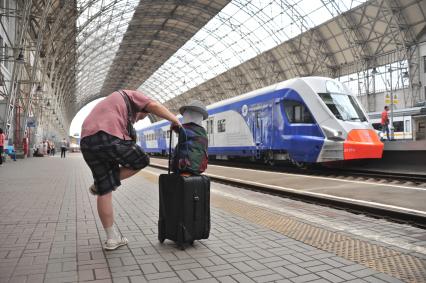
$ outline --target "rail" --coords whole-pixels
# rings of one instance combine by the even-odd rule
[[[223,176],[214,175],[206,173],[213,181],[220,183],[247,189],[255,190],[261,192],[294,199],[316,204],[329,206],[335,208],[349,211],[353,213],[359,213],[368,215],[373,217],[377,217],[387,219],[398,222],[404,222],[417,227],[426,228],[426,213],[415,212],[385,205],[376,205],[358,200],[339,197],[328,195],[315,194],[311,192],[279,188],[266,184],[238,180]],[[383,174],[367,172],[356,172],[343,170],[337,174],[333,174],[342,177],[354,177],[358,178],[361,176],[364,178],[380,178],[380,180],[390,178],[389,174]],[[409,179],[411,183],[425,184],[422,176],[407,174],[401,174],[399,179],[405,181]],[[321,174],[329,176],[330,172],[319,170],[309,170],[309,172],[303,172],[299,175],[316,175]],[[167,166],[159,164],[155,164],[151,163],[150,166],[158,169],[167,170]],[[297,171],[305,171],[294,168],[289,170],[293,173]],[[251,164],[250,169],[254,168],[258,169],[260,168]],[[284,171],[272,170],[268,170],[269,171],[283,172]],[[396,181],[393,178],[392,182]],[[289,173],[289,171],[284,172]]]

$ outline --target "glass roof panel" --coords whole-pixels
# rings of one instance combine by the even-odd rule
[[[140,0],[77,0],[79,16],[77,23],[77,27],[79,32],[77,38],[77,102],[85,98],[91,98],[98,94],[102,86],[111,64],[119,47],[121,41],[134,12],[134,11]]]
[[[166,101],[226,71],[334,17],[367,1],[365,0],[334,0],[330,1],[312,0],[273,0],[269,1],[257,0],[233,0],[198,32],[148,79],[138,88],[148,95],[162,102]]]

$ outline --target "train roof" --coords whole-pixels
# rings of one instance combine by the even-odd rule
[[[253,91],[230,98],[217,102],[207,106],[207,110],[215,109],[216,108],[236,102],[267,93],[280,89],[289,88],[296,83],[302,81],[306,83],[313,88],[316,93],[326,92],[325,84],[324,81],[329,80],[334,80],[331,78],[315,76],[310,77],[305,77],[295,78],[264,87],[260,89],[253,90]],[[149,126],[145,127],[146,128],[159,125],[167,122],[163,120],[154,123]],[[177,115],[178,118],[182,117],[181,115]]]
[[[394,116],[398,117],[401,116],[414,116],[424,114],[426,113],[426,107],[411,107],[413,108],[397,109],[393,110]],[[368,113],[369,118],[372,119],[376,119],[381,118],[381,115],[382,111],[378,112],[372,112]]]
[[[313,77],[305,77],[295,78],[281,82],[259,89],[243,94],[230,98],[223,100],[207,106],[207,110],[213,109],[229,104],[236,102],[256,96],[277,90],[281,89],[288,88],[295,84],[296,82],[303,81],[313,88],[315,92],[326,92],[325,87],[324,81],[329,80],[334,80],[326,77],[311,76]]]

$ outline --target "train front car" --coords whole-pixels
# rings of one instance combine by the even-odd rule
[[[296,90],[312,113],[325,138],[320,152],[317,158],[316,162],[323,162],[354,159],[381,158],[384,146],[375,131],[368,122],[366,114],[356,99],[345,86],[338,81],[332,79],[319,77],[307,77],[296,80],[292,88]]]

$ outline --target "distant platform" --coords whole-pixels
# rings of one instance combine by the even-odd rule
[[[392,141],[386,141],[385,139],[384,143],[385,147],[384,148],[385,151],[425,151],[426,153],[426,140],[420,140],[416,141],[408,140],[398,141],[400,140]]]

